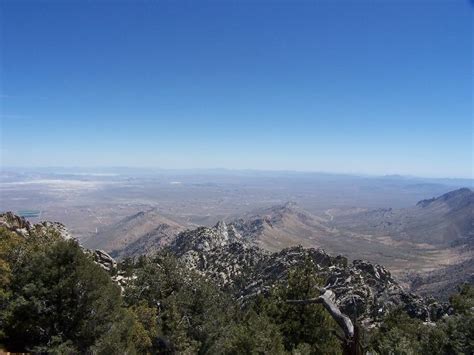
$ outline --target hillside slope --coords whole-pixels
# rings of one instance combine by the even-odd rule
[[[321,243],[324,239],[335,234],[333,230],[324,224],[324,220],[300,208],[294,203],[289,202],[283,205],[274,206],[242,217],[231,222],[238,232],[245,238],[252,241],[268,250],[276,251],[289,246],[301,244],[314,246]]]
[[[102,249],[108,252],[115,251],[116,255],[125,254],[124,249],[126,249],[130,255],[143,254],[156,250],[167,244],[174,236],[184,229],[184,226],[175,221],[160,214],[154,209],[147,211],[142,211],[126,218],[100,232],[95,236],[84,242],[84,246],[93,249]]]
[[[393,240],[427,244],[445,247],[452,247],[460,245],[472,245],[474,238],[474,192],[466,188],[462,188],[432,199],[419,201],[414,207],[402,209],[380,209],[336,216],[331,224],[338,228],[348,229],[352,231],[369,234],[390,236]]]

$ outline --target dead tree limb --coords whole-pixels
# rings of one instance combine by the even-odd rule
[[[302,300],[287,300],[286,302],[290,304],[307,304],[318,303],[323,304],[326,310],[330,313],[333,318],[342,329],[344,333],[347,340],[352,340],[354,337],[354,326],[350,318],[342,313],[335,303],[335,297],[334,293],[330,290],[323,290],[321,295],[315,298],[308,299]]]

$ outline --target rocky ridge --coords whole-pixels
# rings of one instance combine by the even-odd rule
[[[230,290],[243,302],[254,295],[267,292],[278,283],[285,282],[289,271],[294,267],[309,261],[313,264],[316,272],[325,282],[324,288],[333,291],[336,296],[336,303],[343,312],[349,316],[357,319],[365,325],[373,324],[389,311],[399,307],[403,308],[412,316],[427,321],[436,320],[448,311],[445,305],[407,292],[393,279],[389,271],[382,266],[362,260],[356,260],[351,263],[343,256],[331,257],[323,249],[305,248],[300,246],[287,248],[275,253],[271,253],[256,246],[236,232],[234,226],[220,222],[212,228],[203,227],[180,233],[170,246],[170,250],[184,262],[188,267],[213,280],[222,287]]]

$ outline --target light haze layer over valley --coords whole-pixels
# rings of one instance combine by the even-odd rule
[[[221,221],[233,226],[241,236],[270,251],[277,251],[289,246],[319,247],[334,255],[340,254],[352,259],[363,259],[385,265],[405,285],[422,294],[446,297],[460,282],[473,281],[474,207],[473,181],[468,179],[432,179],[398,176],[363,176],[316,173],[215,170],[179,170],[110,169],[6,169],[2,172],[0,185],[1,201],[0,209],[22,215],[31,221],[48,220],[62,222],[85,247],[104,250],[119,258],[152,253],[171,243],[180,232],[202,226],[212,226]]]

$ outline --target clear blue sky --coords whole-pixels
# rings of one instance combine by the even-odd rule
[[[1,1],[1,150],[3,166],[128,166],[178,168],[236,168],[300,170],[379,174],[406,174],[426,176],[471,177],[473,171],[472,81],[472,19],[473,8],[467,0],[305,1],[100,1]]]

